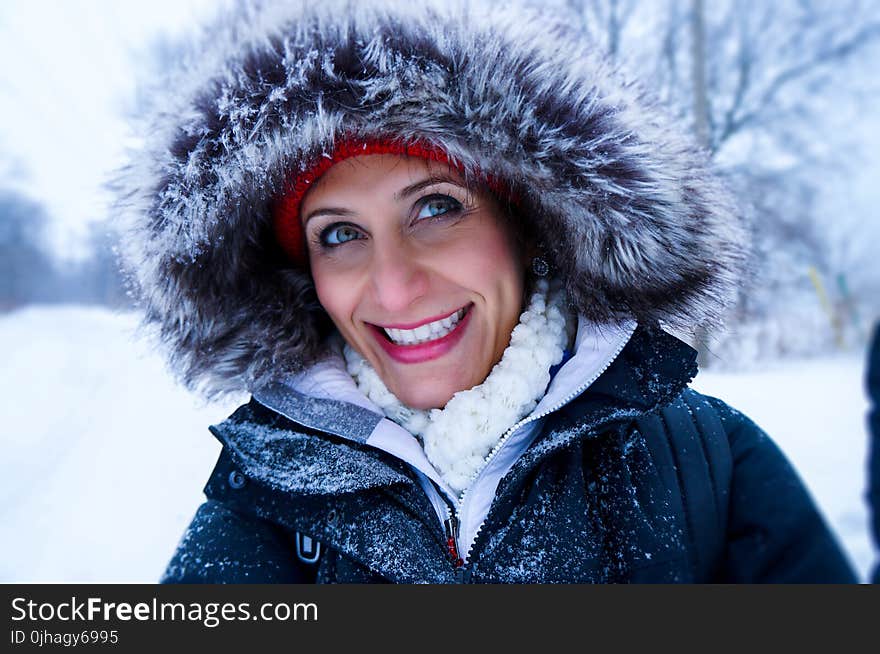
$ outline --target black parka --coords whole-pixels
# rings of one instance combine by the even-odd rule
[[[549,417],[540,436],[501,481],[491,509],[464,566],[456,567],[447,555],[444,531],[408,465],[381,451],[301,425],[253,400],[212,430],[225,446],[205,490],[208,500],[201,506],[162,578],[166,582],[254,583],[273,582],[526,583],[567,582],[694,583],[717,582],[778,583],[803,582],[855,583],[854,572],[792,467],[774,444],[753,422],[721,401],[701,395],[686,386],[696,371],[694,350],[657,328],[639,328],[616,360],[586,392]],[[321,543],[319,561],[306,565],[297,554],[296,540],[304,535]],[[266,443],[266,430],[272,433],[271,457],[263,449],[260,467],[248,460],[253,442]],[[291,476],[291,467],[309,474]]]

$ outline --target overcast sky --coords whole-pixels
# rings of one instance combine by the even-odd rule
[[[216,0],[151,0],[147,2],[120,2],[116,0],[2,0],[0,8],[0,175],[45,204],[53,219],[52,241],[61,253],[75,257],[82,248],[79,241],[88,222],[105,215],[106,196],[100,188],[109,171],[119,163],[127,135],[121,112],[134,90],[135,61],[160,32],[177,34],[215,9]]]

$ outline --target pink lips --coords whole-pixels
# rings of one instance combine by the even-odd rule
[[[415,345],[399,345],[394,343],[387,338],[382,328],[374,325],[370,325],[378,342],[389,356],[396,361],[402,363],[420,363],[441,357],[453,348],[462,338],[471,314],[471,306],[469,306],[465,314],[450,333],[438,339]],[[411,329],[444,317],[428,319],[411,326],[396,325],[388,327],[402,329]]]

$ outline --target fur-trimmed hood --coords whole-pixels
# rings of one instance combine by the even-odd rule
[[[470,175],[490,174],[515,193],[519,207],[566,287],[574,310],[599,323],[629,319],[686,328],[717,321],[735,292],[744,258],[744,227],[727,191],[711,171],[706,157],[640,88],[622,78],[570,32],[522,10],[501,9],[476,3],[361,3],[326,0],[322,2],[262,2],[219,21],[182,69],[151,95],[141,128],[143,142],[117,180],[124,257],[147,317],[170,348],[173,367],[189,385],[211,393],[254,389],[276,375],[297,371],[320,357],[330,323],[317,301],[308,272],[294,268],[273,239],[269,206],[288,178],[330,151],[343,138],[416,140],[441,148]]]

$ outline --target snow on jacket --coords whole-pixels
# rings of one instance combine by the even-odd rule
[[[286,396],[283,406],[270,407],[255,399],[212,430],[225,447],[205,490],[209,500],[199,509],[162,578],[165,583],[376,582],[417,583],[653,583],[852,583],[856,576],[796,474],[770,439],[744,416],[719,401],[685,388],[696,371],[694,350],[659,329],[639,328],[607,370],[582,394],[547,417],[535,442],[501,480],[491,508],[463,566],[450,559],[446,535],[412,467],[366,443],[382,418],[352,405],[301,396]]]
[[[279,2],[264,0],[217,21],[182,65],[146,97],[140,146],[117,181],[124,258],[147,320],[167,347],[172,367],[185,383],[208,394],[248,390],[256,399],[214,430],[225,446],[202,506],[167,571],[166,581],[325,580],[454,581],[534,581],[852,580],[851,572],[796,476],[767,438],[740,414],[684,388],[694,372],[689,350],[656,327],[714,324],[735,294],[746,253],[743,222],[706,157],[647,94],[612,70],[571,31],[537,14],[479,3]],[[488,499],[470,526],[468,563],[457,569],[445,558],[447,543],[440,521],[443,490],[410,460],[369,443],[383,418],[354,402],[296,392],[285,381],[315,370],[328,356],[333,327],[317,299],[310,275],[287,258],[273,237],[270,206],[292,176],[333,151],[335,144],[359,139],[415,141],[445,151],[470,179],[508,190],[537,245],[543,249],[580,320],[611,329],[640,325],[607,370],[587,388],[582,384],[554,411],[523,426],[518,453],[481,488]],[[322,543],[316,573],[297,564],[295,537]]]

